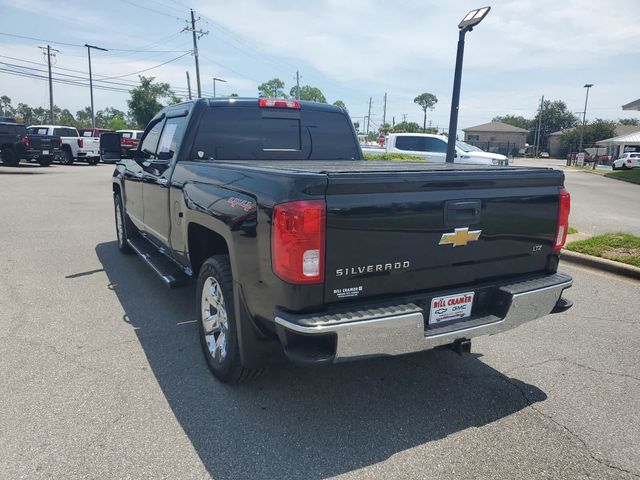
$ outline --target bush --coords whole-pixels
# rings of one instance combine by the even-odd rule
[[[423,158],[411,155],[393,153],[395,154],[386,153],[378,155],[376,154],[364,153],[364,160],[374,160],[397,161],[404,161],[423,162],[427,161]]]

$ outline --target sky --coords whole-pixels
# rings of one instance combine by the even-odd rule
[[[170,0],[118,0],[90,3],[71,0],[0,0],[0,94],[11,97],[14,107],[18,102],[48,107],[49,97],[47,81],[10,75],[6,70],[19,70],[46,76],[46,61],[38,47],[50,43],[56,50],[54,75],[82,85],[54,84],[54,103],[74,112],[90,104],[86,42],[109,50],[92,52],[92,71],[97,84],[123,91],[94,90],[95,109],[114,107],[127,111],[128,90],[137,80],[137,71],[172,85],[180,95],[186,95],[186,70],[195,93],[196,78],[191,33],[183,30],[193,7],[199,29],[208,33],[199,39],[200,67],[203,95],[211,97],[213,76],[227,81],[216,85],[217,95],[257,96],[257,85],[274,77],[284,80],[287,90],[295,84],[296,71],[300,72],[302,85],[318,86],[330,102],[343,99],[354,121],[367,115],[371,96],[371,130],[382,122],[385,91],[387,95],[387,122],[406,120],[422,123],[422,111],[412,100],[423,91],[435,94],[439,101],[427,118],[431,125],[446,129],[448,125],[457,39],[457,24],[469,10],[485,5],[472,1],[397,0],[393,2],[370,0],[317,0],[310,2],[287,0],[194,0],[184,6]],[[459,129],[487,122],[497,115],[514,114],[532,118],[543,94],[549,100],[564,100],[573,113],[584,110],[585,83],[592,83],[586,119],[640,117],[640,112],[622,112],[621,105],[640,98],[640,30],[636,21],[640,16],[640,0],[493,0],[488,16],[466,38],[459,121]]]

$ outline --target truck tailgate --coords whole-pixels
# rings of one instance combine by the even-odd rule
[[[329,303],[374,296],[455,288],[476,283],[549,270],[553,248],[559,204],[559,189],[564,179],[562,172],[548,169],[471,169],[433,170],[432,171],[328,172],[325,283],[325,301]]]

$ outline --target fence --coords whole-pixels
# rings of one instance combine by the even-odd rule
[[[511,142],[502,142],[480,141],[471,141],[467,140],[464,142],[472,145],[481,149],[484,151],[488,152],[501,154],[507,156],[515,156],[519,154],[520,150],[524,150],[524,145]]]

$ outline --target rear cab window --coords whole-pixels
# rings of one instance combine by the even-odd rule
[[[47,135],[48,133],[48,128],[46,127],[30,127],[27,129],[28,133],[28,134],[35,135]]]
[[[224,160],[345,160],[360,159],[360,151],[348,117],[342,112],[307,107],[303,104],[301,109],[262,108],[248,105],[234,106],[214,106],[206,109],[199,124],[190,159]]]

